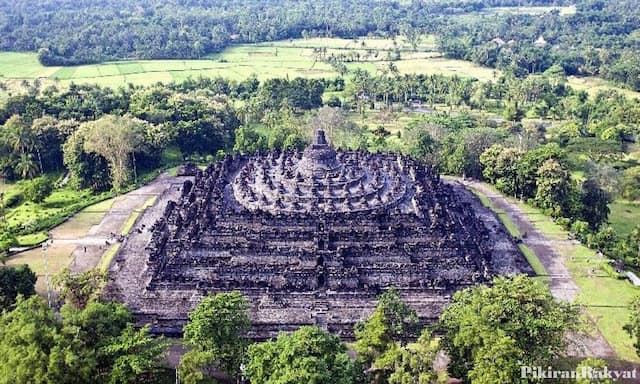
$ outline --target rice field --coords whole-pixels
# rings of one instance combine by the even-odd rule
[[[393,62],[401,73],[442,74],[476,78],[482,81],[494,80],[500,72],[491,68],[482,67],[467,61],[444,58],[437,50],[434,36],[424,35],[415,49],[404,39],[364,38],[355,39],[327,38],[294,39],[256,44],[244,44],[232,46],[220,53],[208,55],[199,60],[137,60],[64,67],[45,67],[38,62],[36,52],[0,52],[0,82],[5,89],[0,89],[0,96],[23,90],[25,86],[24,81],[39,80],[43,86],[51,85],[66,86],[72,83],[81,84],[91,83],[115,88],[129,84],[140,85],[150,85],[159,82],[180,82],[190,78],[219,76],[240,81],[254,74],[261,80],[276,77],[298,77],[313,78],[334,77],[339,75],[330,65],[319,60],[321,55],[348,55],[357,56],[357,61],[345,63],[349,70],[362,69],[375,74],[389,65],[388,54],[396,50],[400,52],[400,59]],[[590,77],[584,78],[569,77],[568,81],[571,86],[594,94],[600,90],[615,89],[630,97],[640,97],[640,93],[616,87],[602,79]]]
[[[38,79],[44,85],[66,86],[72,83],[93,83],[113,87],[124,86],[130,83],[137,85],[148,85],[160,82],[182,81],[188,78],[223,76],[230,79],[241,80],[255,74],[260,79],[276,77],[301,77],[312,78],[333,77],[339,74],[329,65],[320,60],[317,48],[324,48],[323,55],[336,55],[345,54],[359,57],[355,61],[346,63],[349,70],[364,69],[374,74],[389,64],[388,54],[396,50],[400,51],[401,59],[394,62],[401,73],[432,73],[455,74],[487,80],[493,78],[494,71],[464,61],[445,59],[436,50],[434,36],[424,36],[414,51],[408,42],[400,38],[396,40],[377,38],[343,39],[339,38],[311,38],[232,46],[217,54],[213,54],[198,60],[139,60],[64,67],[46,67],[39,64],[36,53],[20,52],[0,52],[0,81],[7,85],[8,91],[22,87],[22,81]]]

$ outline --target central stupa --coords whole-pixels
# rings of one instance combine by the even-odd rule
[[[326,141],[322,130],[316,132],[315,141],[300,154],[289,156],[284,153],[270,154],[263,158],[250,159],[233,180],[233,193],[236,200],[251,212],[267,211],[273,214],[286,212],[293,213],[314,212],[339,213],[394,209],[404,212],[415,211],[411,203],[412,195],[422,189],[410,179],[415,177],[415,171],[404,169],[405,165],[401,156],[384,156],[354,152],[336,152]]]

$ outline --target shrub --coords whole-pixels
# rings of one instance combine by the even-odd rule
[[[39,177],[29,181],[25,181],[22,185],[22,192],[26,200],[36,203],[42,202],[51,193],[53,189],[52,182],[46,177]]]
[[[623,274],[619,273],[611,266],[610,261],[607,260],[600,263],[600,265],[604,271],[607,275],[613,278],[620,279],[624,279],[625,277]]]
[[[24,198],[23,192],[19,191],[11,191],[13,192],[6,193],[4,196],[4,203],[5,207],[10,208],[17,206]]]

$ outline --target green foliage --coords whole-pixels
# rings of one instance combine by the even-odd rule
[[[433,369],[433,365],[437,351],[437,346],[433,341],[429,332],[425,330],[416,343],[407,344],[405,346],[395,343],[381,356],[375,361],[372,367],[372,371],[385,372],[390,372],[386,382],[390,384],[424,384],[435,383],[437,379],[437,375]]]
[[[112,362],[110,375],[107,382],[110,384],[128,384],[136,381],[136,378],[145,373],[153,372],[157,369],[159,356],[162,356],[169,343],[162,339],[154,338],[150,336],[150,326],[146,326],[136,330],[130,322],[120,334],[110,340],[108,345],[101,348],[99,353]]]
[[[577,365],[575,370],[581,375],[583,371],[587,373],[593,370],[603,371],[604,369],[608,367],[607,362],[603,360],[598,358],[591,357],[583,360]],[[576,384],[613,384],[614,380],[611,378],[604,378],[606,377],[596,378],[581,377],[576,379]]]
[[[631,200],[635,200],[640,199],[640,166],[635,166],[637,167],[632,167],[624,171],[622,183],[622,191],[621,195],[625,198]]]
[[[135,152],[143,152],[148,128],[148,123],[129,117],[120,117],[109,115],[95,121],[82,124],[78,132],[84,136],[83,151],[87,153],[94,153],[106,159],[109,164],[109,170],[111,178],[111,183],[116,191],[121,190],[129,181],[131,165],[135,174]]]
[[[492,287],[480,286],[466,289],[456,293],[451,304],[445,308],[440,320],[441,328],[446,332],[442,340],[442,345],[452,359],[448,369],[452,376],[469,379],[476,383],[509,382],[511,378],[519,376],[520,365],[544,366],[565,351],[565,332],[576,327],[578,320],[578,310],[565,303],[556,302],[547,287],[540,282],[522,275],[512,277],[495,277]],[[495,358],[495,367],[491,368],[492,362]]]
[[[179,378],[181,383],[188,384],[217,384],[218,382],[211,375],[215,369],[214,368],[218,363],[216,353],[210,350],[204,351],[197,349],[192,349],[184,354],[181,358],[179,369]]]
[[[36,203],[42,202],[52,192],[53,188],[53,182],[46,177],[39,177],[32,180],[22,182],[21,189],[22,187],[22,193],[26,200]]]
[[[14,310],[3,314],[0,318],[0,383],[84,384],[88,382],[118,384],[137,382],[140,377],[154,371],[159,363],[159,358],[167,345],[162,338],[154,338],[150,336],[148,326],[135,331],[132,321],[132,315],[122,304],[91,302],[82,310],[63,305],[61,312],[62,320],[58,320],[40,297],[34,295],[28,299],[19,298]]]
[[[417,335],[419,324],[415,310],[403,302],[396,288],[390,288],[381,295],[374,311],[366,322],[357,323],[354,330],[356,341],[354,348],[358,355],[358,360],[363,363],[365,367],[380,367],[373,371],[374,380],[385,381],[393,371],[389,371],[395,364],[387,362],[391,353],[396,355],[390,360],[394,361],[403,357],[396,354],[409,353],[401,350],[406,342]]]
[[[540,166],[536,172],[537,177],[536,181],[537,187],[536,193],[534,199],[535,205],[550,213],[551,217],[557,217],[566,216],[567,206],[566,202],[569,197],[570,189],[570,182],[568,173],[556,160],[548,159]]]
[[[184,328],[184,341],[186,345],[192,347],[194,351],[205,352],[215,357],[220,369],[233,377],[239,376],[241,366],[247,346],[246,332],[250,329],[250,321],[248,315],[249,304],[239,292],[235,291],[230,293],[222,293],[205,297],[189,315],[189,319]],[[189,366],[181,366],[181,375],[193,375],[193,372],[184,372]],[[211,359],[193,358],[189,361],[211,361]]]
[[[19,266],[10,266],[0,267],[0,313],[3,310],[9,310],[13,305],[18,295],[28,297],[35,294],[35,284],[37,279],[36,274],[32,271],[28,265],[21,265]]]
[[[625,331],[629,334],[633,341],[633,345],[636,351],[636,355],[640,356],[640,297],[636,297],[629,305],[629,322],[623,326]]]
[[[488,128],[465,129],[462,132],[450,134],[443,139],[440,153],[441,163],[441,167],[444,173],[481,179],[483,170],[479,156],[498,141],[500,136],[496,130]]]
[[[52,279],[53,285],[60,288],[60,296],[64,299],[66,303],[76,308],[85,308],[88,303],[99,298],[100,293],[107,280],[106,273],[98,269],[94,269],[74,275],[68,268],[66,268]]]
[[[252,384],[277,384],[281,383],[296,384],[314,383],[319,384],[353,384],[355,379],[354,364],[346,353],[347,349],[337,336],[332,335],[316,327],[305,326],[289,335],[282,333],[274,340],[251,345],[248,351],[248,361],[246,366],[245,375]]]
[[[41,298],[35,295],[28,299],[19,298],[13,311],[0,315],[0,384],[29,383],[48,384],[48,363],[50,351],[59,337],[58,326],[53,314]]]
[[[240,126],[235,133],[235,143],[233,149],[234,151],[242,153],[254,153],[259,151],[263,151],[267,149],[267,145],[266,138],[259,134],[256,130],[251,127],[247,126]]]

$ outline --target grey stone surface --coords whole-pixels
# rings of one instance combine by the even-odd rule
[[[235,290],[241,291],[251,302],[252,336],[259,339],[275,336],[279,331],[289,331],[306,324],[315,324],[346,338],[352,337],[354,323],[367,317],[375,306],[377,294],[393,285],[426,323],[434,320],[456,290],[490,280],[495,273],[532,272],[516,246],[492,215],[462,188],[444,183],[428,166],[401,155],[338,151],[329,146],[321,132],[303,153],[275,153],[230,156],[187,179],[181,187],[170,188],[137,221],[138,230],[126,239],[112,265],[107,295],[126,303],[142,323],[151,323],[155,332],[179,335],[189,312],[207,294]]]

